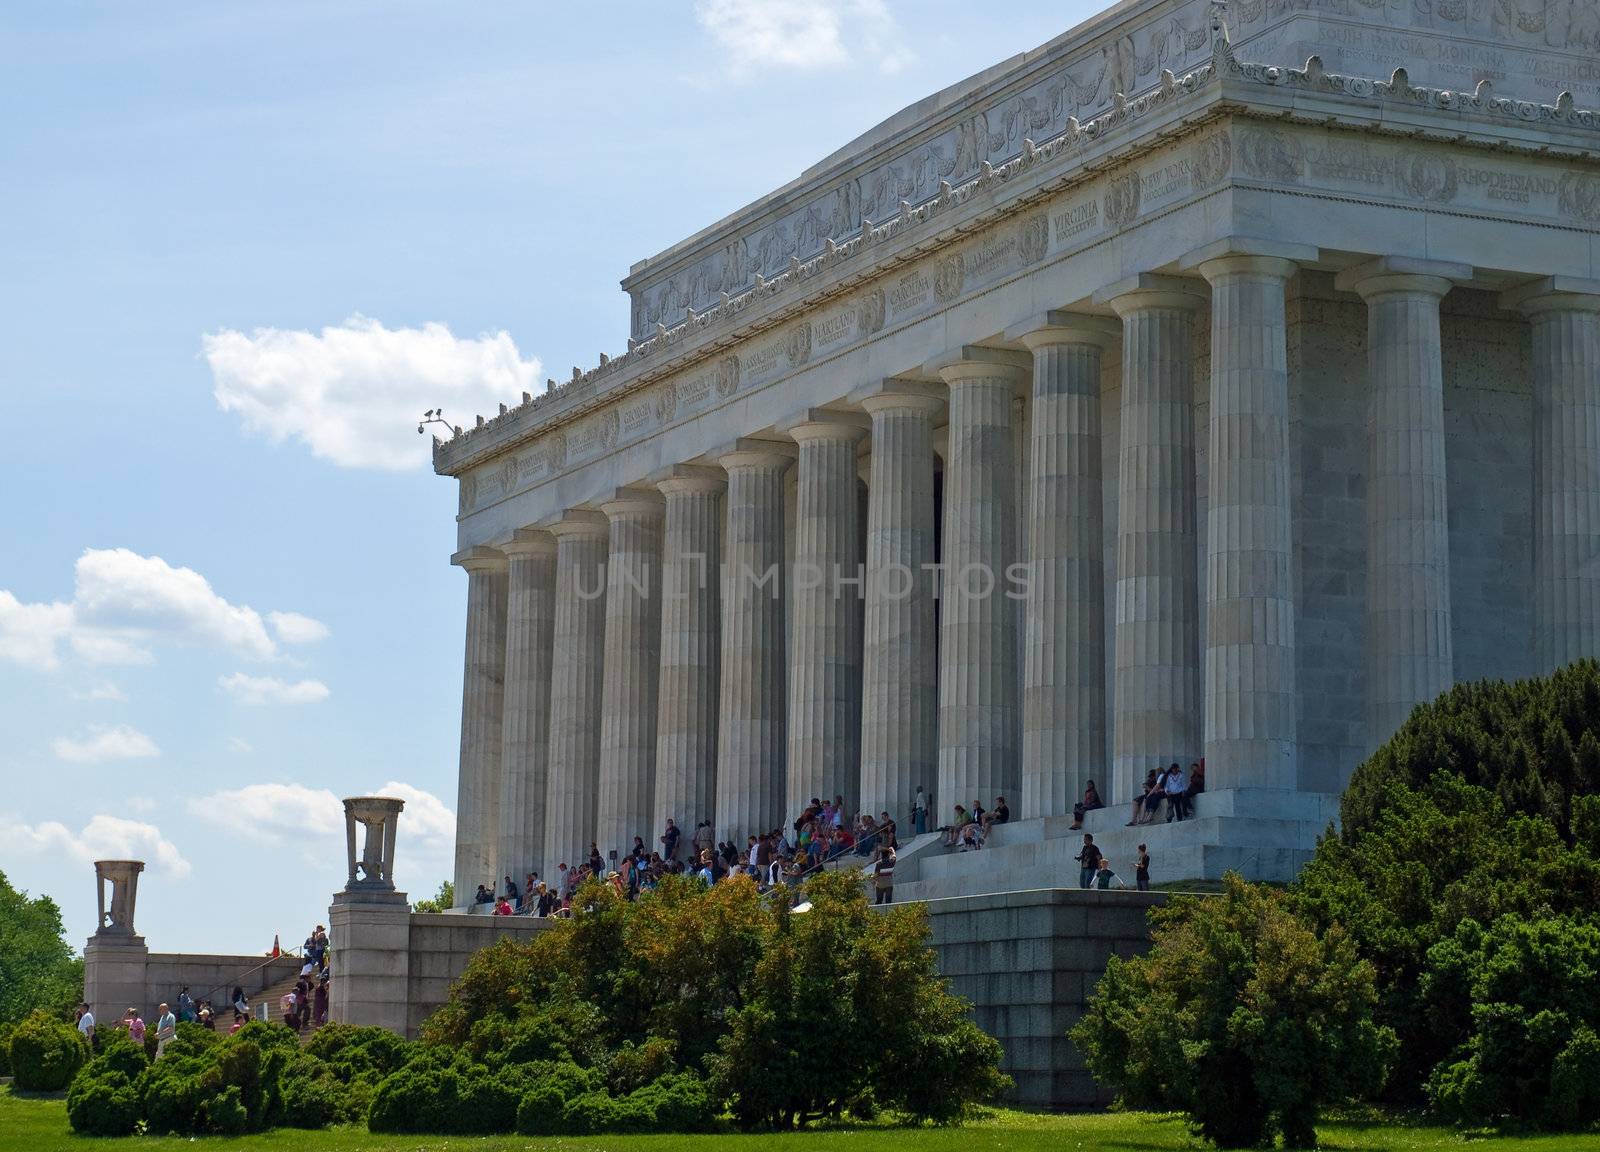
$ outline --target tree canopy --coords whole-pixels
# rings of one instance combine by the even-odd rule
[[[82,964],[64,938],[60,909],[49,896],[32,897],[13,887],[0,871],[0,1026],[18,1024],[37,1008],[55,1015],[65,1015],[81,999],[83,983]]]

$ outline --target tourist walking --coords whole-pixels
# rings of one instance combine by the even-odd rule
[[[1094,844],[1093,835],[1085,833],[1081,852],[1074,858],[1080,865],[1080,889],[1091,889],[1102,855],[1099,848]]]

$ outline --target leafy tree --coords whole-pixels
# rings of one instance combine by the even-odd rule
[[[1579,1129],[1600,1121],[1600,1010],[1593,993],[1600,984],[1600,924],[1591,918],[1550,918],[1530,921],[1507,915],[1486,928],[1474,920],[1463,921],[1454,933],[1429,950],[1424,996],[1431,1003],[1450,1003],[1472,1020],[1469,1038],[1435,1068],[1427,1084],[1427,1092],[1439,1110],[1457,1121],[1476,1124],[1509,1122],[1548,1128]]]
[[[1318,1110],[1349,1097],[1374,1091],[1382,1084],[1394,1044],[1392,1032],[1372,1022],[1374,994],[1372,966],[1358,957],[1353,941],[1335,924],[1319,936],[1295,915],[1284,893],[1247,883],[1231,872],[1219,898],[1177,900],[1151,913],[1153,945],[1147,954],[1127,961],[1112,957],[1082,1020],[1071,1033],[1097,1080],[1117,1085],[1125,1102],[1136,1107],[1180,1108],[1188,1113],[1202,1136],[1221,1147],[1254,1147],[1281,1134],[1286,1147],[1313,1147]]]
[[[17,1024],[37,1008],[65,1017],[82,998],[83,982],[82,960],[74,958],[72,949],[64,940],[60,909],[47,895],[34,898],[12,887],[0,871],[0,1025]]]
[[[1341,828],[1323,840],[1294,887],[1296,907],[1318,927],[1343,924],[1376,970],[1379,1020],[1396,1030],[1402,1047],[1386,1095],[1405,1104],[1421,1102],[1430,1071],[1465,1043],[1475,1027],[1469,1005],[1438,981],[1423,981],[1430,949],[1452,935],[1464,919],[1490,925],[1505,917],[1585,916],[1600,906],[1600,750],[1600,665],[1583,660],[1544,680],[1461,685],[1414,712],[1396,735],[1355,771],[1342,805]]]
[[[744,1126],[791,1125],[852,1109],[888,1108],[947,1123],[1009,1085],[998,1069],[999,1045],[978,1030],[935,972],[922,908],[902,905],[880,915],[868,907],[856,877],[824,873],[807,884],[810,911],[794,914],[783,895],[765,897],[743,877],[707,887],[693,879],[669,877],[649,896],[631,904],[603,885],[586,884],[576,896],[577,916],[556,922],[529,942],[502,941],[476,955],[446,1003],[424,1026],[424,1043],[507,1073],[553,1060],[597,1074],[586,1086],[546,1084],[539,1075],[517,1109],[517,1129],[529,1134],[681,1128],[718,1113],[728,1101]],[[386,1122],[422,1097],[461,1090],[440,1074],[400,1095],[380,1087]],[[829,1036],[818,1038],[818,1021],[826,1021]]]
[[[454,889],[452,880],[447,879],[442,881],[435,896],[415,902],[412,906],[412,911],[419,913],[440,913],[450,910],[454,905]]]

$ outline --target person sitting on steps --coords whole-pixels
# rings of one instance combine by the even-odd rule
[[[1089,811],[1096,810],[1104,807],[1094,781],[1089,779],[1086,783],[1082,801],[1074,805],[1072,830],[1079,830],[1082,826],[1084,815]]]

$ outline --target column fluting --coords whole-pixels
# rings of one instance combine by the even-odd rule
[[[657,690],[660,660],[660,599],[663,499],[655,490],[621,490],[600,508],[609,520],[600,760],[597,800],[597,836],[602,855],[615,849],[620,857],[630,851],[635,835],[651,846],[657,731]]]
[[[1552,278],[1506,293],[1505,306],[1523,310],[1530,319],[1534,412],[1533,478],[1534,552],[1534,675],[1545,675],[1578,659],[1600,657],[1600,282]]]
[[[908,813],[917,786],[923,787],[941,820],[952,804],[936,794],[938,699],[937,637],[933,574],[936,535],[932,419],[944,403],[937,386],[890,380],[859,400],[872,419],[865,554],[866,574],[863,647],[860,808],[873,812]]]
[[[1198,281],[1145,274],[1106,295],[1122,322],[1122,380],[1114,655],[1113,802],[1129,801],[1149,770],[1198,756],[1201,746],[1201,685],[1198,630],[1196,491],[1192,403],[1192,314],[1205,300]]]
[[[545,847],[547,862],[578,864],[587,859],[587,847],[596,837],[596,784],[599,770],[606,606],[606,564],[609,529],[605,515],[576,509],[549,527],[557,542],[555,618],[553,629],[552,680]]]
[[[1240,254],[1209,259],[1198,268],[1211,286],[1211,373],[1207,526],[1204,749],[1212,775],[1209,787],[1297,788],[1296,682],[1285,294],[1297,265],[1285,258]]]
[[[714,818],[718,736],[723,494],[727,485],[724,473],[717,469],[679,466],[658,485],[665,498],[661,634],[655,793],[652,835],[659,838],[669,817],[681,831],[680,857],[687,857],[689,839],[698,822]]]
[[[502,740],[502,785],[499,800],[499,848],[496,876],[510,875],[521,886],[529,869],[548,879],[544,842],[555,593],[555,541],[546,531],[520,529],[502,549],[508,557],[508,604]]]
[[[722,649],[719,706],[715,829],[719,839],[732,838],[742,846],[743,837],[772,830],[784,821],[786,728],[784,574],[784,475],[796,455],[793,446],[769,442],[744,442],[718,459],[727,473],[725,561],[722,600]]]
[[[468,574],[468,590],[456,838],[453,871],[457,905],[467,904],[479,884],[495,884],[502,749],[508,579],[508,566],[504,554],[493,548],[473,547],[452,557]]]
[[[1032,423],[1027,511],[1029,596],[1025,602],[1021,816],[1029,818],[1069,814],[1088,780],[1103,775],[1106,754],[1101,364],[1102,348],[1121,334],[1114,320],[1058,313],[1020,336],[1033,355]]]
[[[858,810],[862,647],[859,584],[849,582],[861,578],[861,549],[856,448],[866,431],[861,424],[835,413],[819,412],[787,430],[798,446],[795,555],[789,591],[792,626],[788,683],[786,820],[795,819],[813,796],[829,800],[841,794],[851,812]]]
[[[1015,562],[1016,520],[1014,467],[1013,398],[1026,379],[1027,355],[974,350],[971,358],[940,366],[940,374],[949,388],[948,451],[944,473],[943,564],[939,660],[939,803],[945,808],[978,800],[990,808],[999,794],[1015,800],[1018,780],[1018,726],[1015,600],[1009,597],[1008,568]]]
[[[1375,749],[1403,723],[1415,705],[1435,698],[1453,683],[1446,461],[1439,303],[1452,284],[1445,276],[1390,269],[1380,262],[1341,272],[1338,283],[1362,295],[1368,310],[1367,541],[1368,744]]]

